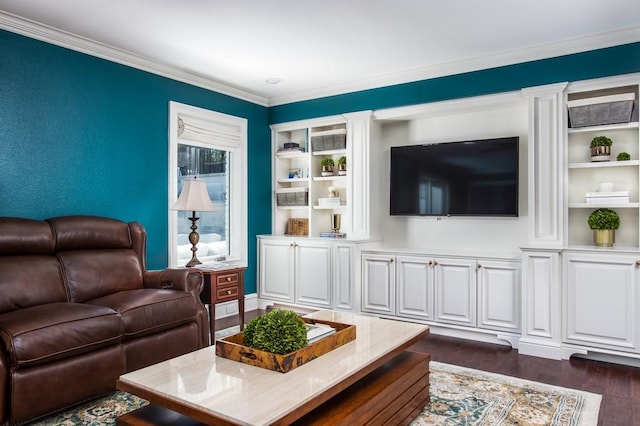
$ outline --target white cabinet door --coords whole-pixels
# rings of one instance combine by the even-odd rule
[[[476,260],[437,258],[434,263],[435,307],[435,320],[439,322],[476,327]]]
[[[638,352],[639,317],[638,310],[640,303],[640,290],[638,286],[638,274],[635,256],[608,255],[603,254],[564,254],[563,299],[565,303],[564,310],[564,338],[566,342],[629,351]]]
[[[261,239],[259,245],[259,285],[260,297],[278,301],[293,302],[294,286],[293,253],[293,241],[289,239],[283,240]]]
[[[399,316],[429,320],[433,318],[433,270],[432,266],[433,262],[430,257],[416,256],[396,256],[397,270],[397,285],[398,297],[397,315]]]
[[[363,280],[362,311],[390,315],[395,315],[395,264],[393,255],[379,254],[363,254]]]
[[[331,245],[307,241],[298,241],[294,243],[295,255],[295,264],[294,268],[295,272],[295,290],[297,303],[329,308],[331,307],[331,290],[332,286],[331,267]]]
[[[521,306],[520,291],[520,264],[515,262],[480,260],[477,265],[478,305],[478,327],[517,333],[520,329]]]
[[[353,253],[353,247],[350,245],[340,244],[336,244],[333,250],[333,256],[334,298],[334,306],[338,309],[353,310],[354,304],[354,298],[353,277],[351,265],[351,260]]]

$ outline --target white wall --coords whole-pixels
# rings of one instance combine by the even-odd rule
[[[382,213],[382,235],[385,247],[396,249],[406,249],[446,253],[459,253],[485,255],[510,255],[519,256],[519,247],[527,243],[527,155],[528,111],[526,101],[518,97],[513,102],[487,106],[485,101],[476,107],[469,108],[464,101],[456,101],[459,107],[442,109],[447,112],[438,112],[438,108],[433,108],[425,115],[405,120],[391,120],[383,123],[380,141],[371,148],[380,150],[383,188],[383,205],[379,206]],[[395,146],[491,138],[520,136],[519,201],[519,217],[515,218],[419,217],[389,216],[389,179],[390,147]],[[470,98],[469,105],[476,103]]]

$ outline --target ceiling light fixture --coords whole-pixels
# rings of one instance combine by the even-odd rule
[[[265,82],[269,84],[274,85],[280,84],[283,80],[280,78],[275,77],[265,78]]]

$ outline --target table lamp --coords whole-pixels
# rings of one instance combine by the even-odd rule
[[[171,209],[181,211],[192,211],[192,216],[188,219],[192,222],[191,231],[188,237],[191,244],[192,257],[185,267],[192,267],[202,263],[197,258],[196,253],[199,240],[199,236],[196,223],[199,218],[196,215],[196,211],[215,211],[215,207],[209,196],[205,180],[198,180],[194,176],[194,179],[185,180],[183,187],[178,199],[174,204]]]

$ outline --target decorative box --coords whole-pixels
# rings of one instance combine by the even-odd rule
[[[571,126],[573,128],[610,124],[626,123],[631,120],[634,105],[635,93],[626,93],[624,94],[612,95],[575,100],[567,102]]]
[[[327,135],[311,136],[311,145],[314,152],[322,151],[337,150],[346,149],[346,134],[333,134],[331,135]]]
[[[339,207],[340,205],[340,198],[338,197],[329,197],[325,198],[318,198],[318,203],[319,207]]]
[[[346,324],[327,321],[319,321],[303,318],[308,324],[326,324],[336,329],[336,332],[312,343],[296,351],[284,355],[267,352],[252,348],[244,345],[244,337],[242,332],[216,341],[215,347],[216,355],[250,365],[284,373],[288,372],[330,351],[356,339],[356,329],[355,325]]]
[[[304,236],[308,236],[309,232],[309,228],[308,224],[309,222],[307,218],[290,218],[287,222],[287,228],[285,233],[288,235]]]
[[[613,192],[594,192],[586,193],[585,200],[587,204],[629,204],[629,191],[615,191]]]

